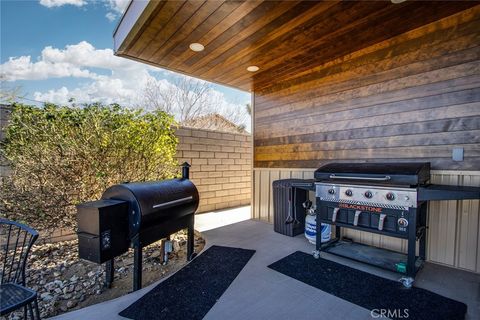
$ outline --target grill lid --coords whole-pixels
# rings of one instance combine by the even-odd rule
[[[350,181],[383,184],[418,185],[424,185],[430,178],[430,163],[331,163],[321,167],[315,171],[315,180],[320,181],[339,181],[346,182]]]
[[[189,179],[172,179],[160,181],[131,183],[120,184],[109,187],[102,196],[102,199],[108,199],[123,200],[129,202],[129,223],[131,236],[150,226],[157,225],[171,219],[178,218],[194,213],[198,207],[199,201],[199,194],[194,184]]]

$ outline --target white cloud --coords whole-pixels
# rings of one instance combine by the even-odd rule
[[[71,77],[92,79],[93,81],[76,89],[70,90],[65,87],[55,90],[50,90],[46,92],[34,92],[35,100],[63,103],[67,103],[69,98],[73,97],[78,102],[89,102],[98,101],[108,103],[116,102],[131,105],[137,101],[139,93],[148,81],[154,77],[149,73],[161,71],[150,66],[115,56],[111,49],[97,49],[87,42],[83,41],[77,44],[68,45],[63,49],[54,48],[50,46],[44,48],[36,61],[32,61],[31,56],[12,57],[6,62],[0,66],[0,79],[8,81],[25,80],[41,80],[53,78]]]
[[[91,67],[107,69],[139,69],[137,68],[145,69],[144,65],[127,59],[114,56],[112,49],[97,49],[89,43],[85,41],[79,43],[74,45],[67,45],[63,50],[55,48],[47,47],[42,50],[41,60],[54,63],[67,63],[78,66],[85,67]]]
[[[131,0],[108,0],[108,6],[113,10],[118,13],[122,14],[124,12],[128,5],[130,1]],[[147,0],[143,0],[145,1]]]
[[[107,19],[111,22],[113,22],[117,17],[117,15],[112,12],[109,12],[105,15]]]
[[[41,60],[37,62],[31,62],[31,56],[22,56],[18,58],[9,58],[9,60],[0,66],[0,79],[8,81],[23,80],[38,80],[57,77],[67,77],[71,76],[76,77],[91,78],[95,78],[96,75],[87,70],[83,69],[71,64],[59,62],[57,63],[53,63]]]
[[[131,0],[103,0],[99,2],[106,7],[107,12],[105,16],[111,23],[121,16],[128,6]],[[40,0],[39,3],[44,6],[49,8],[60,7],[66,5],[71,5],[81,7],[89,3],[95,3],[99,1],[95,0]],[[140,0],[143,1],[148,1],[146,0]]]
[[[75,92],[70,92],[66,87],[62,87],[57,90],[49,90],[45,93],[35,92],[34,95],[34,99],[43,101],[59,103],[60,104],[68,104],[70,98],[73,98],[75,95],[75,100],[83,100],[88,99],[88,95],[85,91],[78,89],[75,90]]]
[[[8,81],[23,80],[38,80],[51,78],[70,77],[77,77],[97,79],[99,75],[87,69],[90,68],[96,68],[109,70],[113,73],[120,73],[151,69],[154,68],[129,60],[114,56],[112,49],[95,49],[89,42],[83,41],[74,45],[68,45],[63,49],[59,49],[48,46],[43,49],[40,56],[37,61],[32,62],[31,56],[10,57],[8,61],[0,65],[0,79]]]
[[[122,15],[128,6],[130,0],[110,0],[106,1],[106,6],[109,11],[106,15],[107,19],[112,22]],[[142,0],[145,1],[147,0]]]
[[[86,4],[86,1],[84,0],[40,0],[40,2],[39,3],[44,6],[50,8],[55,7],[59,7],[65,5],[72,5],[80,7]]]
[[[106,104],[117,103],[126,106],[136,106],[141,98],[139,94],[142,84],[138,84],[128,80],[103,76],[93,82],[70,90],[65,87],[55,90],[49,90],[46,92],[34,92],[34,100],[50,102],[61,104],[67,104],[72,97],[77,103],[86,103],[101,102]],[[149,76],[145,75],[146,80]]]

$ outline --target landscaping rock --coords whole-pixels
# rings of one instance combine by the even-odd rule
[[[158,258],[161,254],[160,250],[156,250],[149,256],[152,258]]]
[[[179,251],[181,246],[180,245],[179,241],[175,240],[173,242],[172,240],[173,251],[175,252]]]
[[[40,296],[41,299],[46,302],[53,300],[53,296],[49,293],[45,293],[47,292],[43,293]]]

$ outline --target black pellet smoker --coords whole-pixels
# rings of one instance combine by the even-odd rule
[[[114,277],[114,258],[128,251],[131,246],[134,250],[133,291],[140,289],[142,285],[142,248],[156,241],[166,238],[182,229],[187,228],[187,259],[191,260],[195,255],[194,250],[194,215],[199,205],[199,196],[197,188],[189,179],[189,164],[185,162],[182,166],[182,177],[177,179],[147,182],[123,183],[109,187],[103,194],[101,200],[84,203],[77,205],[77,214],[79,258],[101,264],[105,263],[106,272],[105,285],[110,287]]]

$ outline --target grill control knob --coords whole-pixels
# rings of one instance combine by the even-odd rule
[[[373,197],[373,195],[371,191],[366,191],[364,194],[365,197],[369,199]]]
[[[391,201],[395,200],[395,196],[394,193],[390,192],[386,194],[386,199],[390,201]]]
[[[350,197],[354,194],[353,193],[351,189],[347,189],[345,192],[345,195]]]
[[[328,190],[328,193],[332,195],[335,194],[335,190],[332,188]]]

